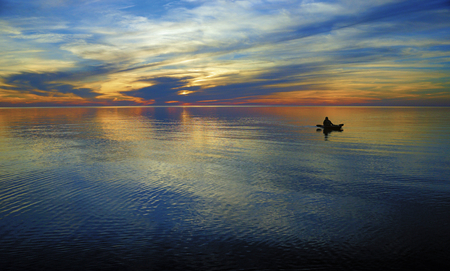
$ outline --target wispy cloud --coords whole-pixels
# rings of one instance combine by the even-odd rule
[[[234,1],[154,1],[150,4],[134,1],[73,1],[41,0],[31,4],[43,14],[21,9],[14,2],[5,1],[7,8],[0,16],[1,54],[14,57],[0,59],[3,90],[8,92],[8,98],[13,90],[24,97],[28,94],[46,96],[60,94],[80,97],[91,103],[120,102],[126,101],[137,104],[162,103],[173,101],[189,104],[210,102],[217,103],[283,103],[292,104],[319,103],[325,99],[337,104],[394,100],[439,98],[450,102],[450,91],[448,87],[450,36],[450,7],[448,1],[439,0],[427,1],[291,1],[250,0]]]

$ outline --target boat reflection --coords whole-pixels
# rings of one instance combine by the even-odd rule
[[[338,130],[334,129],[328,129],[326,128],[324,129],[319,128],[315,130],[318,132],[323,132],[324,136],[324,139],[327,140],[328,140],[328,135],[332,133],[333,132],[343,132],[343,129],[342,128]]]

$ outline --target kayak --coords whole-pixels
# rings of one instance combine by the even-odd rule
[[[340,130],[342,129],[342,125],[343,126],[345,125],[343,124],[328,126],[324,126],[319,124],[317,125],[316,126],[321,128],[325,130]]]

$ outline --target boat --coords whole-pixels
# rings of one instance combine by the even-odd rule
[[[340,130],[343,128],[341,127],[345,125],[343,124],[336,125],[326,126],[318,124],[316,126],[325,130]]]

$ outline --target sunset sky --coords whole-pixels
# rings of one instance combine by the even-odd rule
[[[13,0],[0,0],[0,106],[103,105],[230,105],[253,104],[288,105],[450,105],[450,0],[378,0],[374,1],[348,0],[336,1],[286,0]]]

